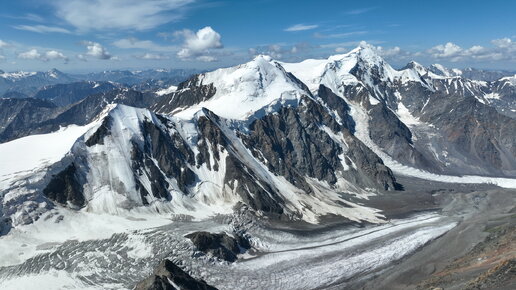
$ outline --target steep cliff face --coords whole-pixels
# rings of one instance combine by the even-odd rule
[[[512,130],[515,120],[510,118],[513,92],[510,76],[494,82],[477,81],[466,79],[459,75],[448,73],[447,69],[426,68],[412,61],[402,70],[395,70],[376,53],[373,47],[363,45],[348,53],[321,60],[307,60],[301,63],[283,64],[285,68],[306,83],[315,96],[326,93],[317,88],[322,85],[348,102],[355,112],[362,111],[366,116],[363,121],[353,117],[355,122],[367,122],[367,135],[363,134],[361,140],[366,143],[370,140],[384,153],[397,162],[407,166],[441,174],[473,174],[507,176],[513,176],[516,169],[513,134],[507,133]]]
[[[330,116],[323,106],[308,97],[297,107],[285,107],[278,112],[253,121],[245,131],[244,124],[222,118],[204,108],[188,120],[154,114],[147,110],[118,105],[113,107],[92,125],[88,132],[77,140],[66,157],[52,168],[41,183],[43,196],[52,202],[72,208],[84,208],[88,211],[115,214],[143,209],[160,213],[182,214],[200,219],[219,214],[228,214],[241,205],[246,205],[254,212],[280,219],[300,219],[312,222],[325,215],[340,215],[352,220],[360,221],[379,222],[379,216],[374,209],[360,206],[345,199],[339,194],[362,196],[395,189],[397,185],[392,173],[377,156]]]

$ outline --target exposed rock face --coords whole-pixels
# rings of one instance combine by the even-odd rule
[[[177,91],[169,95],[163,96],[156,104],[152,105],[151,109],[155,110],[159,113],[170,112],[180,108],[186,108],[193,105],[209,99],[214,96],[216,92],[216,88],[212,84],[208,85],[199,85],[199,75],[196,75],[188,80],[183,82],[178,85]]]
[[[424,139],[434,139],[428,141],[431,145],[454,156],[453,160],[448,158],[446,167],[434,162],[442,170],[451,170],[455,172],[503,175],[513,175],[516,169],[516,152],[513,145],[516,141],[513,133],[516,127],[516,120],[510,118],[501,114],[495,109],[485,104],[483,99],[479,97],[483,95],[483,87],[477,87],[459,78],[452,80],[434,80],[432,84],[439,88],[434,92],[420,89],[417,85],[406,86],[400,91],[403,96],[403,101],[411,113],[421,121],[433,126],[430,135],[419,135]],[[424,144],[413,144],[418,148]]]
[[[69,203],[73,206],[78,207],[82,207],[85,203],[85,199],[83,194],[82,185],[78,176],[76,167],[73,163],[62,171],[53,177],[43,191],[44,195],[50,199],[55,201],[60,204],[65,205]]]
[[[85,145],[89,147],[99,144],[104,146],[104,137],[108,136],[111,132],[111,126],[113,121],[112,117],[108,116],[106,116],[103,121],[100,127],[85,141]]]
[[[516,137],[513,133],[516,129],[516,120],[504,116],[500,114],[494,109],[484,105],[472,98],[466,98],[461,100],[450,100],[446,102],[447,108],[454,112],[453,115],[444,113],[437,113],[433,114],[430,112],[422,116],[426,120],[433,120],[434,123],[441,128],[447,141],[455,145],[457,149],[465,155],[471,158],[475,158],[479,164],[484,164],[494,169],[507,170],[507,172],[515,172],[516,160]]]
[[[237,260],[237,255],[251,248],[249,241],[245,237],[241,236],[232,237],[225,233],[218,233],[218,234],[206,232],[197,232],[186,235],[185,237],[191,240],[197,250],[209,255],[226,261],[233,262]]]
[[[148,107],[156,101],[156,96],[151,93],[144,93],[126,89],[121,89],[88,96],[81,101],[69,107],[57,107],[51,102],[44,100],[37,100],[27,99],[26,101],[9,99],[4,100],[0,98],[0,102],[5,102],[5,104],[16,102],[20,108],[27,106],[24,110],[20,109],[14,117],[3,130],[0,124],[0,142],[4,142],[29,135],[34,134],[43,134],[59,130],[59,128],[74,124],[77,125],[84,125],[89,123],[110,104],[117,103],[138,107]],[[0,119],[10,117],[8,116],[13,113],[3,112],[0,110]],[[9,108],[9,106],[1,106],[0,108]]]
[[[337,173],[345,171],[339,156],[343,154],[347,155],[344,162],[350,167],[343,176],[365,187],[374,187],[384,190],[393,190],[397,187],[395,179],[390,171],[377,156],[352,135],[347,127],[349,123],[340,124],[319,104],[308,98],[303,99],[304,104],[296,108],[284,107],[276,114],[267,115],[260,119],[253,122],[250,126],[250,135],[243,137],[246,146],[252,151],[254,156],[268,166],[269,170],[284,177],[293,184],[307,192],[311,192],[311,188],[305,181],[305,176],[335,184],[338,178]],[[342,134],[347,146],[342,148],[330,134]],[[348,114],[342,116],[343,121],[349,119]],[[354,169],[351,164],[361,165]],[[341,114],[346,113],[345,106]]]
[[[355,122],[349,114],[351,109],[345,100],[333,93],[332,90],[323,85],[320,85],[318,90],[317,95],[327,106],[335,111],[343,124],[343,126],[349,130],[352,135],[355,131]]]
[[[161,129],[156,124],[149,121],[144,121],[142,125],[142,131],[145,142],[142,149],[135,143],[133,143],[132,156],[133,167],[136,175],[142,175],[145,173],[149,178],[151,185],[151,190],[157,198],[165,198],[170,200],[170,195],[168,192],[169,183],[165,179],[175,179],[180,190],[186,193],[187,187],[195,181],[195,175],[188,166],[193,166],[194,162],[194,154],[178,133],[168,134]]]
[[[177,266],[169,260],[164,260],[156,269],[152,275],[135,286],[135,290],[175,290],[179,289],[190,290],[214,290],[218,289],[209,285],[205,281],[194,278]]]
[[[0,98],[0,143],[23,135],[24,134],[18,131],[22,128],[26,128],[45,120],[56,113],[57,107],[52,103],[46,100],[32,99],[27,98],[23,99],[4,99]]]
[[[392,69],[382,60],[366,55],[367,59],[360,51],[357,63],[350,73],[362,82],[342,92],[343,96],[361,104],[367,111],[369,119],[369,134],[371,139],[386,153],[399,162],[418,168],[438,173],[457,174],[480,174],[513,176],[516,171],[514,144],[514,120],[509,119],[488,105],[502,104],[509,107],[514,100],[514,87],[510,78],[490,83],[470,80],[459,76],[435,75],[429,70],[414,63],[407,66],[404,70],[393,74],[410,73],[419,77],[413,76],[411,80],[403,80],[403,76],[392,76]],[[446,151],[455,158],[440,156],[436,158],[436,151]],[[412,115],[416,121],[407,120],[407,113]],[[374,103],[366,101],[369,95],[374,99]],[[366,89],[356,90],[363,85]],[[417,123],[422,120],[425,124]]]

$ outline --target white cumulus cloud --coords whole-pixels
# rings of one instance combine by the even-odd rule
[[[201,29],[194,33],[193,31],[187,29],[180,31],[176,32],[175,35],[184,39],[182,47],[184,47],[176,54],[181,60],[194,59],[201,61],[209,62],[216,61],[216,58],[212,55],[210,55],[211,50],[216,49],[220,49],[224,47],[221,41],[221,35],[209,26],[208,26]]]
[[[448,60],[452,62],[465,61],[493,61],[512,60],[516,60],[516,43],[510,38],[504,38],[500,39],[491,40],[492,47],[486,47],[478,45],[471,46],[470,48],[463,48],[453,43],[449,42],[445,44],[438,45],[426,51],[429,56],[435,59],[442,60]]]
[[[456,58],[460,57],[460,53],[464,50],[461,47],[453,43],[449,42],[448,43],[435,46],[431,48],[428,52],[435,58]]]
[[[68,63],[68,57],[67,57],[62,53],[58,51],[54,50],[49,50],[45,52],[40,52],[36,49],[31,49],[25,52],[19,53],[17,57],[20,59],[31,60],[39,60],[44,61],[59,60],[63,60]]]
[[[84,60],[88,56],[90,56],[98,59],[107,60],[115,58],[108,52],[106,48],[99,43],[90,41],[85,41],[81,43],[86,46],[87,50],[87,52],[83,55],[78,55],[78,58]]]
[[[42,55],[39,53],[37,49],[31,49],[31,50],[24,52],[18,54],[18,58],[23,59],[33,60],[34,59],[40,59]]]

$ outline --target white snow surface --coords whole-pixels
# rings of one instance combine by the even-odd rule
[[[485,94],[484,97],[485,99],[489,100],[498,99],[496,100],[500,99],[501,96],[497,93],[487,93],[489,94]]]
[[[20,72],[15,72],[7,73],[7,72],[0,74],[0,77],[11,80],[15,80],[31,76],[38,74],[35,72],[30,72],[18,71]]]
[[[513,76],[505,77],[504,77],[499,80],[504,81],[506,81],[510,83],[511,85],[516,86],[516,75]]]
[[[330,88],[338,88],[347,85],[351,85],[360,82],[366,86],[373,87],[373,85],[367,74],[362,75],[360,81],[350,71],[358,65],[369,72],[373,67],[379,68],[381,73],[381,80],[389,82],[401,81],[402,83],[411,82],[420,82],[426,86],[422,81],[420,76],[421,68],[408,69],[402,70],[395,70],[376,53],[374,48],[367,44],[362,44],[359,47],[345,54],[331,56],[327,59],[310,59],[297,63],[282,63],[286,70],[292,73],[307,85],[312,92],[316,91],[321,83]]]
[[[69,240],[73,240],[84,241],[108,238],[116,233],[121,233],[161,226],[172,222],[169,217],[160,215],[134,212],[126,215],[114,215],[102,213],[93,213],[82,210],[78,211],[69,210],[64,208],[59,208],[46,213],[38,220],[31,224],[12,229],[8,235],[0,236],[0,267],[18,264],[26,260],[39,254],[51,251],[57,245]],[[129,240],[126,246],[130,246],[134,249],[140,249],[130,253],[134,256],[144,255],[149,249],[145,249],[135,240]],[[58,219],[61,215],[62,219]]]
[[[382,151],[369,137],[368,128],[368,118],[367,114],[360,104],[355,104],[343,96],[344,86],[359,81],[350,72],[359,62],[367,69],[377,65],[383,72],[383,81],[390,81],[401,80],[402,82],[411,81],[421,82],[420,73],[424,72],[422,67],[397,71],[391,67],[368,45],[363,45],[345,54],[332,56],[326,60],[306,60],[300,63],[283,63],[284,67],[307,85],[314,94],[321,83],[329,88],[336,94],[345,99],[352,108],[352,116],[356,123],[356,136],[379,156],[383,159],[384,163],[394,171],[400,174],[436,181],[454,183],[488,183],[507,188],[516,188],[516,179],[479,176],[456,176],[438,175],[400,164]],[[396,114],[408,127],[422,124],[419,120],[413,116],[400,100]],[[456,86],[460,85],[465,89],[460,78],[452,76],[446,78]],[[367,73],[361,83],[366,86],[374,89],[374,85],[367,78]],[[511,83],[516,77],[503,78]],[[483,83],[473,83],[474,85],[483,86]],[[439,76],[429,73],[430,77]],[[373,105],[377,103],[369,101]],[[401,96],[397,97],[401,100]]]
[[[99,290],[103,288],[99,286],[91,286],[86,284],[72,274],[65,271],[51,270],[51,271],[35,274],[31,274],[22,276],[18,276],[4,281],[0,281],[0,288],[14,290],[24,290],[36,287],[40,289],[51,290],[73,289],[94,290]]]
[[[438,71],[440,76],[449,77],[453,77],[460,76],[462,75],[462,71],[458,69],[454,68],[453,69],[449,69],[440,64],[433,64],[432,67],[436,70]]]
[[[83,135],[88,130],[96,124],[92,123],[85,126],[70,125],[50,134],[33,135],[16,139],[12,141],[0,144],[0,191],[6,188],[9,182],[22,175],[27,175],[42,169],[62,159],[71,148],[77,139]]]
[[[156,91],[156,94],[159,96],[161,96],[169,94],[175,92],[177,90],[177,86],[171,85],[173,86]]]
[[[249,120],[260,116],[266,113],[270,113],[276,111],[280,106],[289,105],[297,105],[303,95],[310,96],[310,92],[306,91],[288,75],[281,65],[267,56],[259,55],[249,62],[238,66],[220,69],[200,75],[199,80],[199,85],[207,85],[212,84],[216,87],[216,92],[214,96],[207,100],[184,110],[179,110],[172,113],[176,116],[183,119],[192,119],[193,115],[203,107],[209,109],[219,116],[227,119],[242,120]]]
[[[410,127],[410,126],[417,125],[421,124],[422,122],[412,115],[406,106],[400,101],[398,104],[398,108],[396,112],[397,115],[400,120],[401,121],[406,125]]]
[[[68,152],[76,140],[88,130],[91,126],[81,126],[72,125],[62,128],[58,131],[52,133],[39,135],[33,135],[14,140],[6,143],[0,144],[0,164],[3,164],[0,168],[0,177],[18,172],[30,170],[36,168],[42,164],[47,164],[58,161]]]

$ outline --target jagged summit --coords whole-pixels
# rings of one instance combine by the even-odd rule
[[[428,69],[426,67],[419,63],[415,61],[411,61],[400,70],[405,70],[410,69],[415,70],[419,75],[423,76],[427,74],[428,73]]]
[[[228,119],[243,120],[254,119],[256,113],[267,111],[274,111],[279,106],[287,104],[294,105],[298,104],[303,96],[310,96],[310,92],[293,76],[286,71],[279,62],[273,60],[269,56],[259,55],[249,62],[236,66],[217,70],[199,75],[196,80],[187,82],[179,86],[177,91],[157,106],[157,111],[164,113],[172,113],[181,118],[190,119],[192,115],[203,107],[208,109],[220,116]],[[192,87],[202,88],[203,97],[196,100],[186,97],[186,93],[190,95]]]
[[[460,76],[462,75],[462,71],[457,69],[451,69],[447,68],[440,64],[433,64],[429,67],[429,71],[430,71],[439,76],[446,77],[455,77]]]
[[[422,83],[421,76],[423,69],[407,67],[401,70],[395,70],[385,61],[374,47],[364,42],[362,42],[359,46],[345,54],[332,55],[326,59],[310,59],[297,63],[282,63],[283,66],[306,84],[313,91],[317,90],[320,83],[338,91],[339,87],[361,83],[362,85],[370,87],[374,86],[373,80],[392,83],[397,81],[406,82],[412,81]]]

